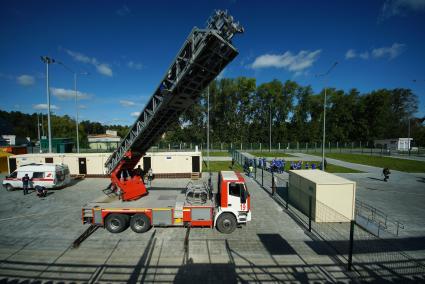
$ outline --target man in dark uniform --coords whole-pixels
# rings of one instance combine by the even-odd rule
[[[25,174],[25,175],[22,179],[23,185],[23,189],[24,195],[28,194],[28,189],[30,180],[31,180],[28,175],[29,174]]]

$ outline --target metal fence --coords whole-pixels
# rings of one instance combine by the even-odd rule
[[[369,216],[366,210],[373,211],[374,221],[370,224],[382,224],[378,229],[378,234],[370,230],[356,220],[351,220],[316,199],[313,204],[312,196],[302,191],[297,192],[305,202],[304,204],[297,203],[291,196],[288,187],[288,180],[280,174],[276,174],[255,165],[252,177],[289,215],[308,231],[312,239],[307,245],[318,254],[324,254],[338,257],[338,259],[346,264],[348,270],[355,274],[355,277],[365,281],[376,280],[415,281],[425,282],[425,275],[424,238],[410,238],[406,239],[396,238],[394,232],[395,228],[390,225],[396,223],[381,212],[377,211],[362,203],[356,211],[356,218],[361,211],[362,216]],[[239,151],[231,151],[233,159],[243,166],[250,160]],[[316,242],[324,242],[328,244],[329,250],[321,252]],[[386,238],[382,238],[379,233],[379,228],[388,233]],[[405,252],[418,253],[413,256]],[[327,222],[330,220],[340,220],[337,222]],[[403,224],[398,223],[398,231]],[[382,225],[386,222],[386,226]]]
[[[261,152],[270,152],[268,151],[287,153],[294,153],[298,152],[309,153],[322,153],[322,143],[292,142],[273,143],[271,146],[267,143],[238,143],[212,142],[210,145],[210,151],[219,152],[226,152],[230,150]],[[375,146],[370,143],[364,142],[327,142],[325,148],[327,153],[350,153],[385,156],[410,156],[425,156],[425,147],[414,147],[410,152],[388,149],[382,146]],[[151,147],[149,151],[153,152],[162,151],[193,151],[197,149],[205,152],[208,148],[206,143],[176,142],[174,143],[160,142]],[[112,148],[106,149],[102,148],[90,149],[92,148],[80,148],[80,152],[85,153],[99,153],[112,152],[116,149]],[[39,147],[28,147],[28,153],[39,153]],[[47,153],[47,148],[42,150]],[[74,147],[73,152],[77,151]]]

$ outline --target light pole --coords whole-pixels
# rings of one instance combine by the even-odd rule
[[[325,171],[325,149],[326,129],[326,112],[327,96],[326,77],[338,63],[339,62],[335,62],[328,70],[326,73],[320,74],[318,74],[314,77],[325,77],[325,81],[324,79],[325,85],[324,95],[323,114],[323,129],[322,148],[322,170]]]
[[[56,62],[61,65],[67,70],[72,73],[73,73],[74,79],[74,85],[75,101],[76,117],[75,115],[76,129],[76,139],[77,153],[80,153],[79,142],[79,128],[78,105],[78,101],[77,82],[77,76],[80,75],[89,75],[89,73],[87,72],[82,72],[78,73],[73,70],[63,63],[59,61]]]
[[[52,153],[52,145],[51,130],[50,105],[50,99],[49,80],[49,64],[55,63],[55,61],[54,59],[47,56],[41,56],[41,58],[42,62],[46,64],[46,85],[48,112],[48,141],[49,153]]]
[[[37,132],[38,136],[39,148],[39,152],[42,153],[41,144],[40,129],[40,119],[38,111],[37,113]]]
[[[270,99],[269,110],[269,152],[271,152],[272,146],[272,120],[271,105],[271,101]]]
[[[410,115],[411,115],[409,112],[408,125],[408,154],[410,157],[411,153],[411,145],[410,138],[411,134],[411,130],[410,126],[411,128],[410,121],[411,119]],[[422,79],[422,80],[413,79],[412,82],[416,84],[416,83],[425,82],[425,80]]]
[[[209,114],[210,108],[209,103],[210,105],[209,96],[209,85],[207,88],[207,154],[208,158],[207,165],[209,172],[210,170],[210,146],[209,141],[210,129],[210,125]]]

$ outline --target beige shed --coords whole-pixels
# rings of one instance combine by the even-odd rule
[[[308,215],[309,207],[309,196],[312,196],[312,219],[316,222],[348,222],[355,219],[355,206],[356,182],[319,170],[293,170],[289,172],[289,186],[288,191],[289,201],[301,210],[304,214]]]

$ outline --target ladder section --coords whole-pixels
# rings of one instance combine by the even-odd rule
[[[179,116],[189,107],[196,103],[202,92],[238,54],[237,50],[232,44],[231,40],[236,33],[242,33],[243,29],[226,11],[216,11],[208,20],[206,29],[194,28],[177,54],[162,80],[128,133],[108,159],[105,164],[109,175],[124,158],[126,152],[130,150],[139,157],[143,156],[146,152],[161,136],[172,123],[178,120]]]

